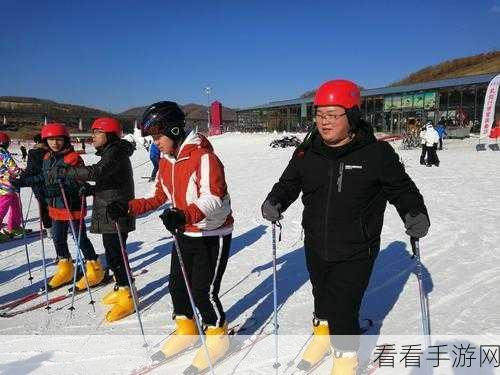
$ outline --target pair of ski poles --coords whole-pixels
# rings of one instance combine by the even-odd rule
[[[73,304],[74,304],[76,276],[78,264],[80,264],[83,272],[92,306],[95,313],[95,302],[91,293],[83,260],[83,257],[80,245],[81,235],[83,229],[84,221],[85,195],[82,195],[81,200],[79,226],[78,241],[76,238],[75,230],[73,221],[70,220],[70,226],[73,238],[77,248],[77,267],[75,267],[73,282],[73,292],[70,310],[74,309]],[[148,347],[140,314],[137,294],[132,281],[132,275],[126,252],[125,245],[121,234],[121,230],[118,222],[116,220],[115,225],[120,245],[122,259],[124,263],[131,294],[141,333],[144,343],[143,347]],[[66,209],[71,217],[71,215],[68,203],[62,182],[58,181]]]

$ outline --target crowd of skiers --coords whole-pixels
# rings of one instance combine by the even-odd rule
[[[9,170],[13,201],[18,202],[15,188],[32,185],[40,202],[46,202],[53,229],[53,239],[58,257],[56,272],[50,279],[50,286],[54,288],[70,283],[75,270],[67,244],[68,227],[79,240],[85,261],[86,278],[82,276],[75,286],[80,289],[99,284],[105,278],[105,270],[85,232],[82,221],[87,212],[85,196],[93,196],[91,232],[101,234],[108,267],[114,274],[116,285],[102,300],[111,307],[106,316],[107,321],[115,321],[133,313],[136,305],[133,281],[126,255],[121,252],[120,242],[125,243],[129,232],[135,230],[135,217],[170,203],[160,216],[161,222],[175,237],[170,266],[169,287],[176,329],[167,339],[161,350],[159,359],[175,356],[202,339],[204,344],[193,357],[191,373],[204,371],[223,357],[229,349],[228,324],[218,293],[229,258],[233,226],[231,203],[223,166],[208,139],[201,134],[185,131],[185,114],[175,102],[165,101],[148,106],[141,122],[142,136],[151,136],[160,153],[154,191],[150,197],[136,198],[130,157],[135,148],[123,138],[119,122],[111,118],[98,118],[92,125],[93,143],[100,161],[85,167],[81,158],[72,148],[67,130],[63,124],[49,123],[42,128],[37,168],[21,173],[6,156],[1,167]],[[359,327],[359,309],[380,248],[380,238],[387,201],[395,206],[410,237],[421,238],[427,234],[430,222],[423,199],[392,147],[387,142],[375,140],[371,126],[361,118],[359,87],[350,80],[332,80],[320,86],[314,99],[316,126],[296,149],[287,167],[261,205],[262,217],[274,224],[282,218],[285,211],[302,193],[306,264],[312,285],[314,307],[312,323],[313,337],[298,367],[307,370],[333,350],[333,375],[354,375],[358,367]],[[436,163],[431,150],[440,141],[428,124],[424,136],[428,163]],[[0,138],[2,155],[8,155],[8,144]]]

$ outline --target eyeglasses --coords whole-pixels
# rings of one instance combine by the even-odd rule
[[[317,112],[316,114],[316,118],[319,119],[321,119],[323,121],[335,121],[342,117],[342,116],[346,115],[346,112],[345,112],[341,114],[337,114],[332,112],[328,112],[324,113]]]

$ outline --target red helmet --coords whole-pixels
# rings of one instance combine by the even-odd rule
[[[320,86],[316,92],[314,100],[314,106],[340,106],[346,109],[350,109],[356,106],[360,107],[361,100],[359,87],[352,81],[337,79],[339,80],[331,80],[324,83]]]
[[[118,120],[113,118],[107,117],[100,117],[102,118],[97,118],[93,123],[91,129],[94,130],[99,130],[106,133],[113,133],[120,137],[122,136],[122,128]]]
[[[45,139],[51,137],[68,137],[69,139],[69,134],[64,124],[58,123],[48,123],[42,127],[41,134],[42,139]]]
[[[3,144],[8,144],[10,142],[10,138],[6,133],[2,132],[0,132],[0,144],[5,145]]]

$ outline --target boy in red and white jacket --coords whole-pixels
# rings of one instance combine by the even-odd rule
[[[156,209],[168,202],[173,205],[160,216],[166,228],[176,236],[181,252],[196,306],[202,317],[211,361],[214,363],[226,353],[229,347],[225,314],[218,295],[222,278],[228,261],[233,225],[230,199],[225,179],[223,165],[216,155],[210,142],[202,135],[193,132],[186,134],[184,129],[185,115],[176,103],[167,101],[153,104],[144,113],[142,124],[143,136],[151,136],[162,153],[153,196],[148,198],[140,198],[129,201],[128,207],[122,207],[118,204],[112,204],[107,211],[110,216],[119,217],[127,214],[136,216]],[[160,356],[168,358],[194,345],[199,340],[199,336],[176,250],[172,252],[169,287],[174,309],[173,315],[177,328],[175,334],[170,336],[163,347]],[[209,367],[204,349],[200,348],[196,354],[192,364],[199,372]]]

